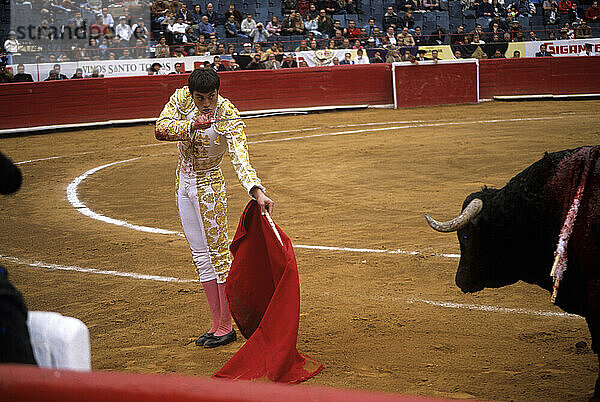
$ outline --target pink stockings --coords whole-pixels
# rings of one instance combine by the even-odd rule
[[[208,332],[212,333],[216,336],[222,336],[232,331],[232,320],[228,304],[225,293],[225,284],[217,284],[216,279],[206,282],[202,282],[202,284],[208,303],[212,319],[212,324],[211,328]]]

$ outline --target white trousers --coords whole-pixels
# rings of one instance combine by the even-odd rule
[[[200,282],[205,282],[213,280],[217,278],[215,270],[211,261],[203,220],[200,208],[200,201],[198,196],[196,176],[195,172],[182,168],[179,173],[179,185],[177,195],[178,206],[183,229],[191,250],[193,259]]]

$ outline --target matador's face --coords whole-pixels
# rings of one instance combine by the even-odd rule
[[[214,90],[213,92],[205,93],[194,91],[192,96],[195,104],[199,111],[203,114],[212,114],[216,108],[218,97],[218,90]]]

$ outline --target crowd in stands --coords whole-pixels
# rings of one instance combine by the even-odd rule
[[[464,45],[538,40],[541,32],[521,27],[522,18],[541,16],[545,27],[543,39],[592,38],[594,28],[600,24],[600,8],[597,1],[579,5],[570,0],[439,0],[397,0],[389,5],[371,0],[278,0],[278,12],[260,20],[255,13],[238,9],[238,3],[232,1],[227,8],[219,2],[223,12],[217,12],[213,3],[200,4],[183,0],[136,0],[125,2],[121,0],[17,0],[16,5],[40,20],[37,26],[20,27],[19,32],[11,31],[5,41],[1,60],[8,64],[20,62],[56,62],[90,60],[118,60],[206,55],[219,56],[249,55],[249,61],[242,68],[282,68],[291,67],[286,52],[325,49],[360,49],[363,56],[357,60],[333,60],[339,64],[406,60],[403,48],[426,45]],[[453,4],[460,7],[464,21],[471,19],[476,22],[473,29],[467,29],[465,24],[459,24],[452,33],[440,28],[427,32],[417,22],[417,15],[446,9]],[[221,64],[220,57],[216,64],[219,69],[241,68],[239,63]],[[364,49],[382,49],[378,56],[367,58]],[[374,3],[382,6],[378,14],[372,12]],[[59,15],[69,17],[59,27]],[[24,55],[34,55],[32,60],[25,60]]]

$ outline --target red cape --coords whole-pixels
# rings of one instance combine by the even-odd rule
[[[299,322],[300,300],[299,279],[296,261],[291,241],[281,229],[277,228],[283,243],[282,247],[266,217],[261,215],[258,204],[252,200],[247,206],[241,217],[239,225],[230,249],[234,257],[227,281],[226,292],[232,315],[239,329],[247,341],[242,347],[213,377],[249,380],[264,379],[286,383],[297,383],[307,380],[320,372],[323,368],[322,364],[305,355],[299,353],[296,347]]]

